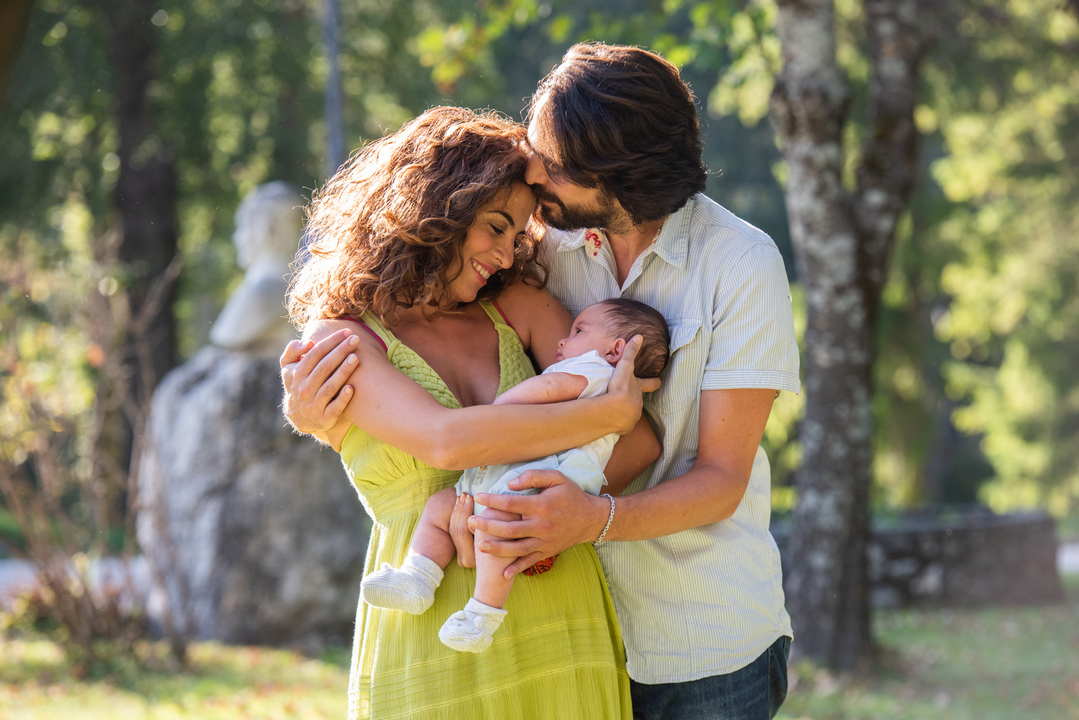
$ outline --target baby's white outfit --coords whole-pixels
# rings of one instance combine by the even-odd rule
[[[588,493],[597,494],[605,483],[603,471],[620,436],[614,432],[582,446],[534,460],[509,464],[481,466],[465,470],[455,487],[457,494],[467,493],[473,495],[479,492],[499,494],[534,494],[538,490],[530,489],[522,491],[511,490],[507,483],[529,470],[557,470]],[[614,368],[594,350],[555,363],[544,370],[543,374],[560,372],[583,376],[589,381],[578,398],[595,397],[606,392]],[[477,515],[484,507],[476,502],[474,511]]]
[[[558,470],[588,493],[597,494],[605,483],[604,470],[619,436],[611,433],[585,445],[532,461],[479,467],[466,470],[456,485],[456,494],[482,492],[502,494],[533,494],[536,490],[514,491],[507,484],[527,470]],[[443,571],[433,560],[411,551],[400,569],[387,565],[367,576],[361,584],[361,596],[371,606],[421,614],[433,604],[435,590],[443,579]],[[481,652],[490,646],[493,636],[506,614],[506,610],[488,606],[472,597],[463,610],[453,613],[442,627],[438,636],[444,644],[458,651]],[[581,355],[565,359],[548,367],[543,373],[565,372],[585,377],[589,382],[577,398],[595,397],[606,392],[614,368],[595,351],[590,351]],[[474,513],[480,513],[484,507],[476,502]]]

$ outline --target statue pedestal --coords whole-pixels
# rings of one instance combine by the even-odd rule
[[[208,347],[164,377],[153,398],[146,445],[139,463],[140,503],[138,536],[143,549],[160,572],[152,581],[157,606],[167,598],[177,622],[188,616],[194,636],[228,642],[316,647],[328,639],[339,643],[351,635],[370,524],[335,452],[291,432],[281,414],[279,369],[275,359]]]

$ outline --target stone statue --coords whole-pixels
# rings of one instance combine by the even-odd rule
[[[290,262],[296,252],[302,224],[301,198],[284,182],[271,182],[258,187],[243,200],[235,216],[236,228],[232,238],[237,250],[238,263],[246,272],[242,283],[233,293],[211,329],[210,338],[215,345],[225,349],[277,356],[286,343],[296,335],[286,319],[283,304]]]
[[[246,275],[212,328],[212,343],[166,375],[155,391],[139,469],[138,539],[151,567],[150,616],[163,620],[166,607],[175,626],[186,627],[192,636],[231,642],[292,645],[314,649],[325,641],[348,641],[370,525],[335,453],[291,432],[280,412],[281,387],[276,357],[293,332],[283,317],[287,267],[297,247],[300,228],[300,199],[284,182],[257,187],[240,205],[234,239]]]

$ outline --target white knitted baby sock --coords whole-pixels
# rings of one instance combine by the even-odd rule
[[[436,563],[425,556],[411,551],[402,566],[398,569],[384,563],[382,568],[368,575],[361,583],[361,595],[364,601],[375,607],[400,610],[412,614],[423,614],[433,603],[435,590],[443,579],[443,570]]]
[[[478,653],[487,649],[491,644],[493,635],[505,618],[507,610],[495,608],[471,598],[463,610],[454,613],[448,618],[439,631],[439,639],[447,646],[457,651]]]

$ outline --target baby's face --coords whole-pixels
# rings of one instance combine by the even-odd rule
[[[622,339],[614,336],[609,327],[606,308],[601,305],[592,305],[581,312],[574,321],[568,336],[559,341],[555,357],[557,361],[578,356],[593,350],[612,364],[616,363],[621,356],[625,343]]]

